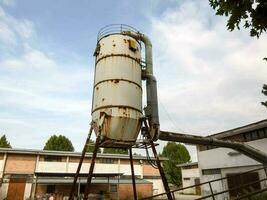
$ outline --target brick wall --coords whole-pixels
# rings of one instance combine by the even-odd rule
[[[126,200],[133,199],[133,189],[132,184],[123,184],[119,185],[119,192],[120,200]],[[148,183],[149,184],[136,184],[137,194],[139,199],[140,198],[150,196],[152,196],[153,190],[153,185]]]
[[[148,164],[143,164],[143,176],[160,176],[159,170],[157,169],[156,169],[150,165]]]
[[[25,174],[26,173],[33,174],[35,169],[36,156],[34,155],[23,155],[9,154],[7,158],[6,168],[5,169],[5,173],[21,173]]]

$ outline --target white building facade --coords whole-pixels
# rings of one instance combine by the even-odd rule
[[[246,174],[239,177],[237,176],[230,178],[229,176],[233,175],[237,175],[241,173],[256,169],[260,169],[264,166],[262,164],[232,149],[224,148],[217,148],[206,146],[200,145],[197,147],[198,159],[198,163],[201,183],[225,177],[229,178],[219,181],[213,182],[211,183],[214,194],[215,193],[225,190],[243,185],[252,182],[267,178],[267,173],[263,169],[251,172]],[[267,154],[267,120],[263,120],[258,122],[241,127],[219,133],[210,136],[218,139],[236,141],[245,143]],[[245,194],[244,191],[232,191],[216,196],[214,199],[225,200],[239,196]],[[267,187],[267,181],[262,181],[252,186],[254,190],[262,189]],[[211,194],[210,185],[206,184],[201,187],[203,196]]]

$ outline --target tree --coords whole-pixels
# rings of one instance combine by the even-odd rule
[[[181,168],[177,167],[178,164],[186,163],[191,161],[191,158],[189,153],[187,149],[183,144],[172,142],[168,142],[166,146],[164,146],[163,151],[161,155],[168,158],[168,160],[167,161],[163,161],[163,168],[168,182],[178,186],[180,186],[182,183]]]
[[[92,153],[94,149],[95,142],[94,141],[90,139],[89,144],[87,147],[86,153],[87,152],[88,152]],[[101,149],[99,147],[97,150],[97,153],[101,153]]]
[[[263,86],[262,92],[266,97],[267,95],[267,86],[265,83]],[[263,102],[261,102],[263,106],[264,105],[267,109],[267,101]]]
[[[128,154],[128,151],[125,149],[111,148],[104,148],[103,151],[103,153],[118,154]]]
[[[66,137],[62,135],[56,136],[58,135],[52,135],[47,141],[43,149],[43,150],[47,150],[62,151],[69,151],[73,152],[74,150],[74,148],[71,141]]]
[[[267,1],[265,0],[241,0],[243,1],[237,0],[209,0],[211,6],[215,11],[216,9],[216,15],[225,16],[229,17],[228,19],[227,26],[228,30],[233,31],[235,28],[240,29],[240,23],[243,22],[244,24],[244,28],[250,28],[250,34],[253,38],[253,36],[259,37],[261,33],[266,32],[267,26]]]
[[[12,148],[10,144],[7,140],[6,136],[4,134],[0,139],[0,147],[3,148]]]

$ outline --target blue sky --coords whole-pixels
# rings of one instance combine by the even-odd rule
[[[228,32],[225,27],[227,19],[215,16],[207,1],[170,0],[164,1],[159,0],[135,1],[91,1],[87,0],[75,1],[66,0],[52,1],[34,1],[0,0],[0,134],[6,134],[13,147],[41,149],[49,136],[53,134],[63,134],[71,139],[77,151],[81,150],[82,145],[87,134],[90,117],[94,60],[93,53],[95,47],[98,30],[107,24],[120,23],[128,24],[135,27],[149,36],[153,43],[155,73],[158,80],[161,125],[162,129],[204,135],[210,134],[254,122],[266,118],[267,110],[259,104],[265,97],[260,93],[262,84],[266,82],[267,68],[262,58],[266,56],[267,48],[266,44],[267,39],[266,35],[262,35],[260,39],[251,38],[246,30]],[[194,160],[195,158],[194,148],[189,147]],[[160,149],[165,144],[161,142]]]

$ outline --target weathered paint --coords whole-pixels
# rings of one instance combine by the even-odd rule
[[[142,101],[141,68],[140,62],[141,58],[141,48],[138,42],[134,38],[120,34],[113,34],[101,39],[97,44],[95,72],[93,101],[92,108],[92,118],[93,122],[98,123],[103,113],[106,114],[101,133],[96,134],[101,134],[102,142],[101,146],[112,147],[128,147],[134,144],[135,142],[141,127],[142,109]]]

